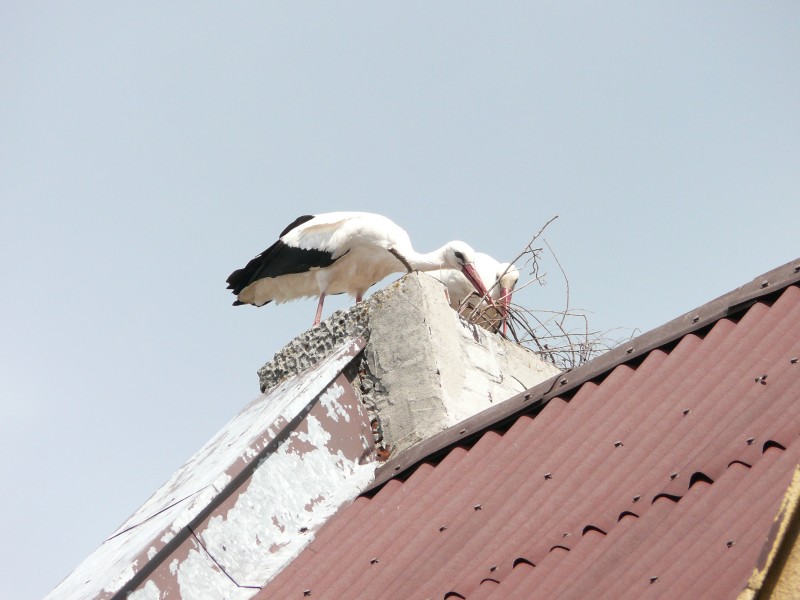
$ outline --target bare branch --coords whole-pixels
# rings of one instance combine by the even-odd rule
[[[520,291],[535,283],[541,286],[547,285],[546,274],[540,272],[544,258],[554,261],[563,278],[565,293],[565,306],[559,310],[524,307],[515,303],[508,307],[508,314],[504,316],[495,306],[491,306],[476,294],[464,299],[459,308],[459,313],[469,321],[494,332],[500,331],[505,316],[508,328],[508,337],[516,343],[533,351],[544,360],[562,370],[574,368],[630,338],[633,334],[621,339],[614,339],[610,332],[600,332],[592,329],[585,311],[571,307],[570,284],[564,268],[550,244],[543,239],[544,248],[534,247],[534,243],[558,216],[554,216],[545,223],[509,265],[522,264],[520,271],[528,272],[530,278],[514,288],[515,298]],[[510,265],[487,291],[487,295],[498,285],[501,277],[508,271]]]
[[[536,262],[537,253],[542,249],[533,249],[532,247],[534,242],[544,231],[550,224],[558,218],[558,214],[549,219],[531,239],[526,246],[513,260],[509,262],[509,265],[500,276],[496,278],[491,287],[487,289],[485,294],[481,297],[481,301],[467,320],[471,320],[476,314],[480,307],[486,303],[493,289],[499,285],[502,278],[508,271],[512,265],[516,263],[522,256],[528,253],[532,255],[534,266]],[[536,273],[536,267],[533,272]]]
[[[565,307],[565,311],[569,310],[570,302],[570,291],[569,280],[557,256],[553,251],[546,239],[543,241],[552,254],[555,261],[564,278],[565,284],[566,303]],[[562,325],[564,318],[566,318],[566,311],[562,319]]]

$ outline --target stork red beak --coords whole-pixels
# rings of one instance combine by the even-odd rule
[[[480,276],[477,272],[473,264],[474,263],[467,263],[462,267],[462,272],[467,279],[479,293],[490,305],[495,306],[492,298],[488,295],[487,290]]]
[[[500,313],[502,317],[503,321],[503,335],[505,336],[507,333],[507,321],[511,302],[512,290],[508,288],[501,288],[500,293],[500,300],[501,306]]]

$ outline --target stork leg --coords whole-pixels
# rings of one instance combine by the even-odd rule
[[[320,295],[314,323],[313,326],[319,325],[321,318],[324,300],[325,298],[325,292],[321,292]]]

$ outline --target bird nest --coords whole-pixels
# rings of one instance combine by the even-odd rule
[[[513,298],[519,298],[522,291],[530,286],[547,286],[547,274],[542,266],[547,262],[554,264],[560,275],[564,293],[563,308],[555,309],[531,308],[518,303],[511,303],[506,309],[478,301],[477,297],[467,298],[460,306],[459,313],[470,322],[497,333],[516,343],[533,351],[545,361],[563,371],[573,369],[631,338],[635,333],[624,334],[622,330],[602,331],[592,327],[586,311],[571,307],[569,279],[551,246],[541,237],[544,230],[558,217],[552,217],[539,231],[511,263],[515,265],[525,280],[521,278],[513,293]],[[541,238],[542,245],[537,247],[537,241]]]

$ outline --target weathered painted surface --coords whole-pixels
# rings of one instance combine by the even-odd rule
[[[738,600],[751,600],[759,596],[776,600],[794,600],[800,596],[800,543],[798,543],[798,533],[800,529],[800,464],[795,469],[791,483],[786,491],[756,566]]]
[[[74,570],[47,598],[108,598],[133,591],[133,598],[247,598],[259,588],[242,586],[261,584],[312,539],[314,530],[342,503],[352,499],[371,481],[376,464],[367,415],[341,371],[363,347],[363,340],[347,342],[312,370],[288,380],[252,402],[197,453],[89,557]]]
[[[316,530],[342,504],[352,499],[372,481],[375,469],[373,446],[366,413],[346,378],[342,374],[320,395],[320,400],[277,451],[266,456],[245,485],[218,508],[194,530],[209,553],[239,585],[259,586],[264,584],[301,551],[313,537]]]

